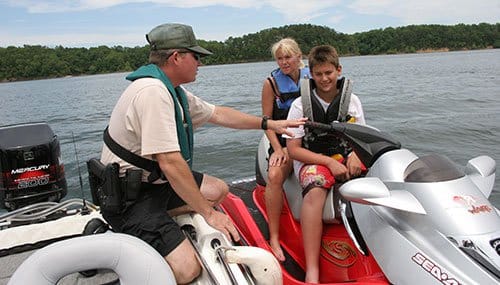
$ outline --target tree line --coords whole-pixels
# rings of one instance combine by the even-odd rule
[[[352,35],[340,33],[329,27],[307,24],[288,25],[280,27],[267,29],[240,37],[230,37],[224,41],[212,41],[198,40],[199,44],[213,52],[213,55],[202,59],[204,65],[267,61],[272,60],[270,48],[273,43],[285,37],[293,37],[299,44],[306,55],[312,47],[321,44],[329,44],[335,47],[341,56],[356,55],[370,55],[404,53],[412,53],[429,50],[467,50],[491,48],[500,48],[500,23],[493,24],[481,23],[472,25],[460,24],[451,26],[443,25],[412,25],[403,27],[379,29],[358,33]],[[59,45],[54,48],[37,45],[25,45],[21,47],[0,47],[0,82],[47,78],[131,71],[148,62],[149,47],[146,45],[141,47],[105,46],[86,48],[67,48]]]

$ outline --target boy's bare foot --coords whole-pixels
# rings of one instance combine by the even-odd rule
[[[281,262],[285,261],[285,257],[282,250],[280,245],[279,242],[276,242],[270,241],[270,245],[274,255],[277,259],[280,263]]]
[[[306,283],[317,284],[319,283],[319,268],[308,268],[310,269],[306,269],[305,281]]]

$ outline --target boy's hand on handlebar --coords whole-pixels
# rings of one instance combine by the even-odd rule
[[[355,153],[353,153],[348,157],[346,165],[347,166],[350,177],[357,177],[361,175],[363,170],[363,164]]]
[[[343,164],[332,158],[330,163],[326,166],[330,169],[330,171],[337,181],[343,182],[349,179],[349,173],[347,167],[343,165]]]

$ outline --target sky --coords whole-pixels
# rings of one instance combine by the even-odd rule
[[[338,32],[350,34],[389,27],[399,27],[414,24],[441,24],[445,25],[490,23],[495,24],[500,22],[500,0],[364,0],[149,0],[0,0],[0,47],[31,45],[75,47],[92,47],[101,45],[134,47],[146,45],[145,34],[158,25],[170,22],[181,23],[191,25],[198,39],[224,41],[230,37],[237,37],[258,32],[264,29],[294,24],[310,24],[330,27]]]

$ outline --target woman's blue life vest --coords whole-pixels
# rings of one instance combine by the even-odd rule
[[[290,107],[293,101],[300,96],[300,89],[299,84],[301,79],[310,77],[310,72],[308,66],[300,69],[299,81],[296,83],[290,76],[285,74],[278,68],[271,72],[271,77],[267,77],[269,81],[274,93],[275,99],[273,103],[273,107],[272,120],[284,120],[287,118]],[[284,147],[286,146],[286,140],[281,135],[277,135],[279,141],[281,146]],[[272,154],[273,150],[271,145],[269,152]],[[275,85],[278,89],[276,91]]]
[[[279,68],[272,71],[270,76],[273,78],[278,90],[276,91],[272,80],[269,78],[274,93],[275,99],[274,101],[272,119],[275,120],[282,120],[287,118],[288,112],[293,101],[300,96],[300,90],[299,85],[300,79],[306,78],[310,78],[310,72],[308,67],[300,68],[300,73],[299,80],[297,83],[288,75],[284,74]]]
[[[301,98],[303,106],[303,110],[304,116],[309,118],[311,121],[329,124],[335,121],[344,122],[351,122],[353,118],[347,114],[350,102],[350,97],[352,90],[352,85],[351,81],[343,77],[337,80],[337,88],[340,92],[330,103],[326,111],[323,108],[317,97],[313,95],[313,91],[315,84],[311,78],[308,85],[304,80],[301,84]],[[329,156],[340,154],[345,158],[351,151],[346,142],[339,140],[335,135],[316,129],[305,128],[305,135],[303,139],[303,146],[308,149],[316,153],[320,153]]]

